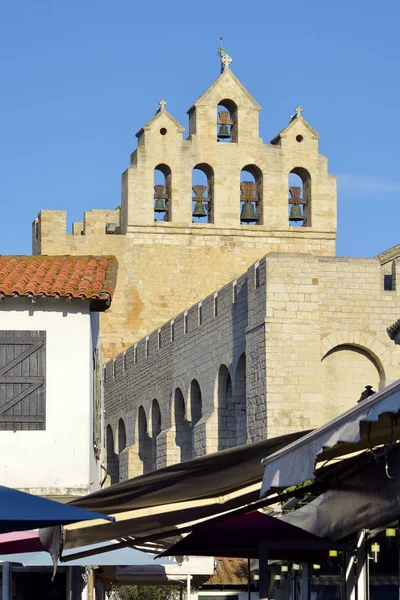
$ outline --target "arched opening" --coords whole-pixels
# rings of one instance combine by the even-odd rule
[[[118,452],[121,453],[126,447],[126,430],[124,422],[122,418],[119,419],[118,428]]]
[[[247,441],[247,431],[246,408],[246,356],[243,352],[238,362],[235,375],[234,395],[235,417],[236,443],[238,445],[245,444]]]
[[[289,173],[288,182],[289,194],[288,201],[289,207],[288,212],[289,226],[311,226],[311,177],[309,172],[305,169],[301,167],[296,167]]]
[[[199,384],[197,380],[192,380],[190,388],[191,423],[192,431],[192,456],[194,457],[206,454],[206,434],[205,423],[201,421],[203,408],[202,407],[202,397]]]
[[[236,446],[235,415],[232,392],[232,384],[229,372],[226,366],[222,365],[219,370],[218,377],[218,449],[222,450]]]
[[[171,221],[171,170],[166,164],[158,164],[154,170],[154,221]]]
[[[181,461],[188,460],[192,457],[192,448],[190,424],[186,418],[184,397],[180,388],[177,388],[175,392],[174,403],[175,425],[175,440],[176,444],[180,450],[180,457]]]
[[[243,225],[255,225],[262,224],[263,220],[263,204],[262,200],[263,188],[263,179],[261,170],[256,165],[247,165],[241,170],[240,183],[240,223]]]
[[[144,408],[140,405],[138,412],[138,441],[139,457],[142,462],[143,468],[143,473],[151,472],[152,466],[152,448],[151,439],[148,433],[147,420]]]
[[[107,464],[107,472],[110,478],[111,485],[115,484],[119,482],[119,462],[117,454],[115,452],[114,437],[111,425],[107,425],[106,434],[106,442]]]
[[[157,443],[158,437],[161,431],[161,414],[160,407],[158,402],[155,398],[152,403],[151,423],[152,427],[152,469],[155,470],[157,469]]]
[[[318,406],[318,422],[312,424],[316,426],[322,424],[356,405],[366,385],[372,385],[375,392],[379,389],[381,376],[379,366],[374,359],[365,349],[351,345],[341,345],[332,349],[323,357],[321,365],[321,401]]]
[[[238,139],[238,108],[235,102],[229,99],[224,99],[219,102],[217,109],[217,142],[228,142],[237,143]]]
[[[213,223],[213,203],[214,181],[214,173],[212,167],[204,162],[195,166],[192,172],[192,189],[193,193],[192,200],[192,223]]]

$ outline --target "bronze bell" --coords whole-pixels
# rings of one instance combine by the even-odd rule
[[[300,222],[300,221],[304,221],[304,218],[302,214],[301,208],[299,204],[292,204],[290,213],[289,217],[289,221]]]
[[[157,198],[156,201],[154,208],[154,212],[159,213],[166,212],[166,209],[164,204],[164,200],[160,198]]]
[[[227,124],[221,124],[219,128],[218,136],[217,134],[218,139],[230,139],[231,135],[230,137],[229,129]]]
[[[242,207],[240,219],[243,222],[247,223],[254,222],[258,222],[259,218],[256,214],[254,204],[250,201],[244,201]]]
[[[192,216],[195,218],[207,217],[207,213],[201,200],[196,200],[195,205]]]

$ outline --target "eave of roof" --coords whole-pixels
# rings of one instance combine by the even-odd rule
[[[0,255],[0,297],[46,297],[65,298],[69,300],[76,298],[90,300],[91,310],[98,311],[105,310],[110,305],[116,285],[118,263],[116,258],[112,256],[51,256],[43,255],[33,256],[19,255],[5,256]]]

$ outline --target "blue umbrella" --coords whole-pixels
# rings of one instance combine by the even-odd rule
[[[64,504],[7,487],[0,486],[0,533],[5,533],[15,531],[19,531],[65,525],[84,520],[105,519],[113,522],[114,519],[100,513],[93,512],[66,504]]]

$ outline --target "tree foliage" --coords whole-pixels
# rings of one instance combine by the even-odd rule
[[[179,600],[180,594],[180,590],[179,586],[163,585],[133,585],[129,586],[125,585],[126,586],[113,586],[112,590],[114,592],[113,597],[119,600]]]

